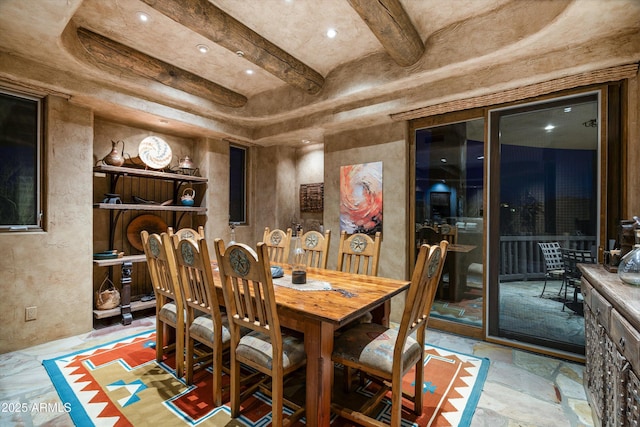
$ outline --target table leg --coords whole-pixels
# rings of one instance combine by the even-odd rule
[[[467,279],[467,271],[468,265],[466,261],[466,254],[462,253],[453,253],[451,254],[447,254],[447,261],[449,261],[449,256],[452,255],[451,259],[449,275],[450,285],[450,300],[453,302],[457,302],[461,300],[466,289]]]
[[[129,325],[132,323],[131,302],[131,275],[133,266],[133,262],[123,262],[121,269],[121,309],[122,321],[123,325]]]
[[[305,351],[307,356],[306,377],[306,425],[312,427],[328,427],[330,423],[331,413],[330,407],[333,382],[333,363],[331,359],[334,329],[332,325],[324,322],[308,320],[305,327],[304,336]]]
[[[380,324],[386,327],[389,327],[390,313],[390,301],[388,300],[382,304],[371,311],[372,316],[372,322],[375,323]]]

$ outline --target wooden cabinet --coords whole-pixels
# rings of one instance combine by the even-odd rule
[[[153,292],[146,268],[146,259],[142,250],[131,242],[131,238],[127,232],[127,227],[138,215],[151,214],[156,215],[168,226],[175,228],[188,227],[196,228],[206,222],[206,207],[202,206],[207,186],[207,179],[202,177],[167,172],[103,165],[94,167],[94,200],[101,200],[94,204],[94,252],[116,249],[120,252],[124,252],[124,256],[114,259],[93,260],[95,267],[104,271],[94,274],[94,292],[106,273],[114,283],[120,282],[121,306],[110,310],[94,310],[94,318],[99,319],[121,315],[124,324],[131,323],[133,311],[154,307]],[[181,204],[181,196],[186,188],[194,190],[196,196],[194,206],[185,206]],[[116,194],[117,202],[113,201]]]
[[[585,317],[586,357],[584,383],[588,398],[594,415],[595,425],[610,426],[640,426],[640,391],[638,378],[640,374],[640,287],[631,286],[622,282],[615,273],[608,272],[600,265],[580,265],[583,274],[582,287],[585,305]]]

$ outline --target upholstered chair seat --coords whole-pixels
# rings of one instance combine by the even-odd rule
[[[381,372],[391,375],[394,362],[394,350],[398,336],[398,329],[387,328],[375,323],[361,323],[343,332],[334,342],[334,357],[349,360],[358,365],[365,367],[370,371]],[[402,366],[407,366],[418,358],[422,350],[420,344],[413,338],[409,336],[404,344],[402,352]]]

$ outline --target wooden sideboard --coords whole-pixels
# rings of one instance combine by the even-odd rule
[[[585,331],[586,345],[585,352],[586,360],[584,376],[584,384],[594,417],[594,425],[611,426],[640,426],[640,287],[631,286],[621,281],[616,273],[611,273],[604,269],[602,265],[589,265],[583,264],[579,266],[582,273],[582,290],[585,306]]]

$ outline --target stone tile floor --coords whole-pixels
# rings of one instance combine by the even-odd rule
[[[591,411],[586,399],[582,381],[583,365],[437,331],[431,329],[427,334],[427,341],[432,344],[465,353],[489,358],[491,363],[484,389],[471,423],[472,427],[489,426],[493,427],[564,426],[580,427],[592,425]],[[133,324],[126,327],[118,325],[96,330],[86,334],[55,341],[14,352],[0,355],[0,426],[73,426],[42,364],[42,360],[104,343],[151,328],[155,323],[153,317],[134,320]]]

